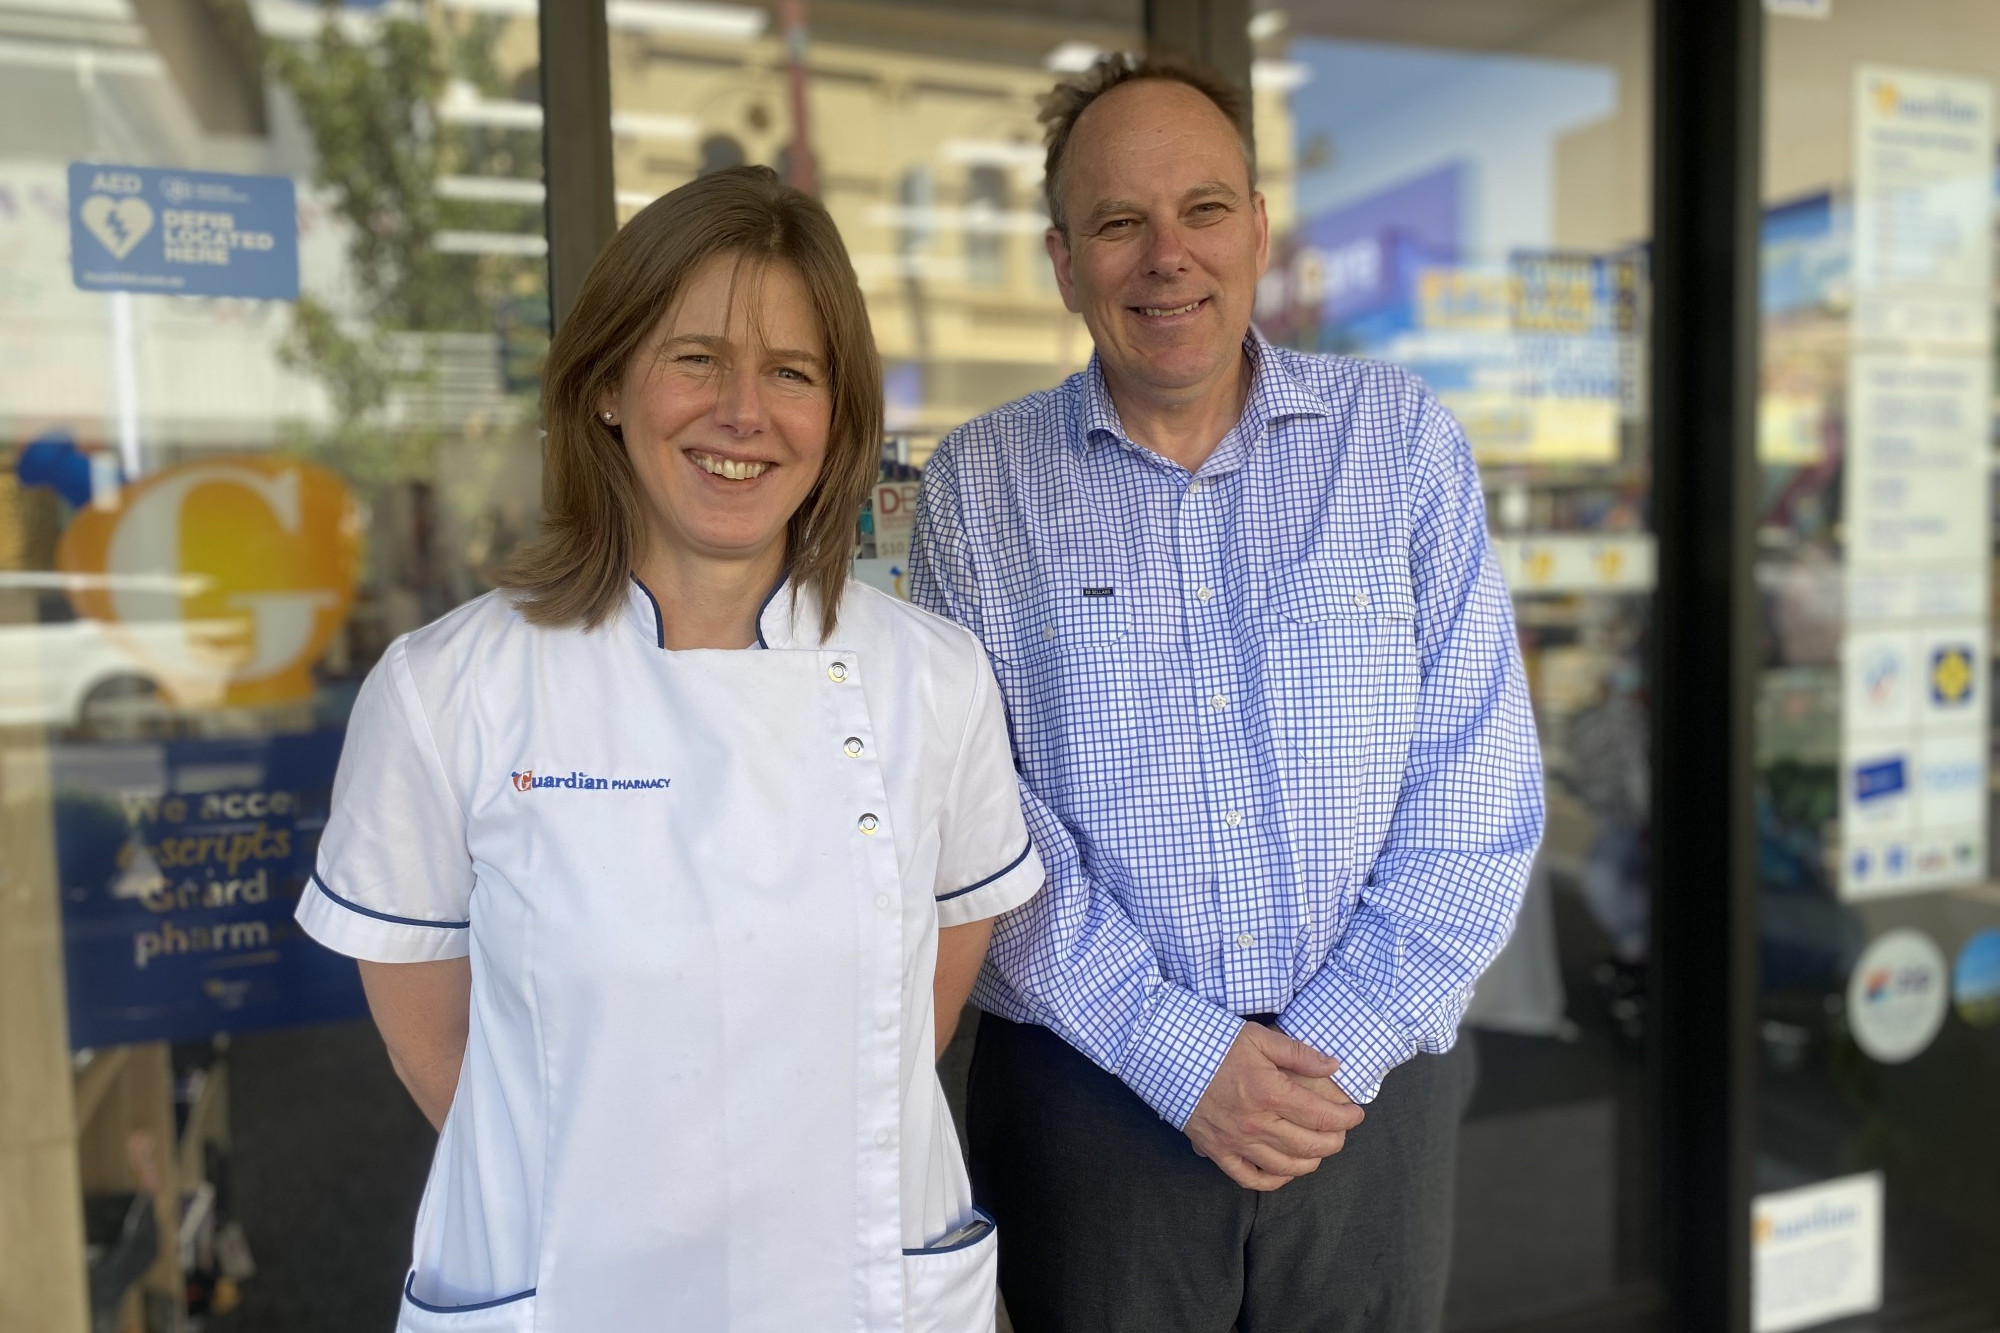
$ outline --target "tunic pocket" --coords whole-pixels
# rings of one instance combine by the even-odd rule
[[[414,1295],[415,1275],[412,1271],[406,1282],[397,1325],[398,1333],[531,1333],[535,1326],[536,1288],[491,1300],[461,1305],[443,1305],[422,1301]]]
[[[945,1244],[903,1251],[905,1333],[993,1333],[996,1323],[997,1283],[997,1229],[990,1216],[975,1208],[975,1221],[985,1224],[978,1232]]]

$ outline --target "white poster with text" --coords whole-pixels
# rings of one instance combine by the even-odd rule
[[[1846,538],[1846,633],[1842,659],[1841,892],[1849,900],[1978,882],[1984,876],[1990,524],[1988,444],[1991,383],[1992,87],[1984,80],[1864,64],[1855,74],[1853,302],[1843,502]]]

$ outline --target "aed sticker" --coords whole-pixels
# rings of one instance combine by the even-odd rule
[[[1755,1197],[1752,1204],[1752,1261],[1753,1333],[1786,1333],[1842,1317],[1876,1311],[1882,1304],[1883,1178],[1879,1172],[1871,1172]]]
[[[1883,934],[1866,946],[1850,978],[1847,995],[1847,1015],[1850,1028],[1861,1051],[1879,1062],[1892,1064],[1910,1061],[1930,1045],[1943,1024],[1949,1001],[1946,958],[1936,944],[1923,932],[1901,927]]]
[[[1987,929],[1974,934],[1961,949],[1954,969],[1952,995],[1959,1015],[1969,1026],[1988,1027],[2000,1022],[2000,929]]]

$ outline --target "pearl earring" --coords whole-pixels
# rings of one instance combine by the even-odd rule
[[[612,411],[606,410],[601,413],[603,420],[608,424],[613,424],[615,421],[615,415]]]

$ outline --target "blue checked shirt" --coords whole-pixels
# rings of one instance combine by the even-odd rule
[[[1249,338],[1255,378],[1241,419],[1196,474],[1130,441],[1097,366],[964,425],[945,440],[923,475],[912,560],[912,599],[971,628],[987,647],[1005,697],[1030,831],[1050,876],[1041,895],[1001,920],[974,998],[990,1013],[1050,1027],[1182,1127],[1248,1014],[1277,1013],[1282,1030],[1343,1062],[1338,1081],[1357,1102],[1372,1100],[1385,1073],[1417,1052],[1449,1049],[1475,980],[1508,936],[1543,824],[1540,760],[1506,592],[1488,545],[1476,469],[1462,431],[1414,377],[1388,365],[1294,353]]]

